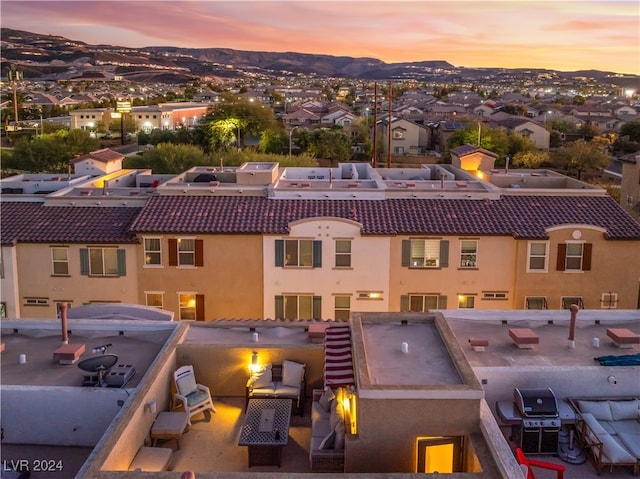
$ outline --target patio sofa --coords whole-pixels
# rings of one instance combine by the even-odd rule
[[[250,398],[269,398],[292,399],[292,414],[297,414],[303,416],[304,412],[306,384],[305,375],[305,365],[300,363],[284,360],[283,363],[270,363],[253,372],[246,385],[245,398],[245,412]]]
[[[311,418],[312,422],[310,452],[310,462],[311,472],[344,472],[345,453],[344,448],[346,431],[345,424],[344,409],[339,399],[341,395],[340,388],[335,392],[329,387],[323,389],[313,389],[313,400],[311,410]]]
[[[615,466],[627,466],[632,468],[634,475],[637,475],[640,462],[640,398],[569,398],[570,403],[576,411],[576,432],[578,441],[589,453],[598,474],[602,471],[603,467],[609,466],[610,470]]]

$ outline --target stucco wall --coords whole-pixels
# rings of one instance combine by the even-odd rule
[[[138,252],[137,245],[95,245],[108,247],[115,246],[126,251],[126,276],[103,277],[80,275],[80,249],[94,244],[90,243],[80,244],[26,244],[22,243],[17,246],[18,279],[21,305],[21,317],[38,318],[56,318],[56,302],[70,302],[72,307],[91,302],[109,302],[138,303],[138,281],[136,271]],[[68,247],[69,276],[52,276],[52,259],[51,246]],[[24,306],[24,297],[48,298],[49,306]]]
[[[205,295],[205,318],[262,318],[262,239],[260,235],[182,235],[203,240],[203,267],[184,267],[168,266],[168,238],[177,238],[178,236],[161,235],[162,266],[144,267],[142,263],[143,245],[141,244],[140,262],[135,265],[140,279],[139,296],[135,302],[146,304],[145,292],[163,292],[164,309],[174,311],[178,320],[178,292],[191,292]],[[148,235],[148,237],[159,237],[159,235]]]
[[[471,431],[479,431],[480,400],[419,400],[397,399],[391,400],[369,399],[359,399],[357,407],[358,427],[358,436],[349,440],[346,445],[348,451],[346,467],[346,472],[415,472],[416,460],[416,438],[426,436],[466,436]]]

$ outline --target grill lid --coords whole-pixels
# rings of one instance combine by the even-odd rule
[[[514,400],[522,416],[526,418],[537,417],[559,417],[558,407],[555,395],[551,388],[533,389],[525,389],[515,388],[514,393]]]

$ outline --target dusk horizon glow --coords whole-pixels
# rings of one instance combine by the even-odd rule
[[[2,27],[42,34],[55,35],[90,44],[105,44],[134,48],[165,46],[188,48],[227,48],[237,50],[272,52],[292,52],[377,59],[389,63],[444,60],[458,67],[544,68],[562,71],[593,70],[609,71],[621,74],[640,74],[640,47],[639,8],[636,0],[539,1],[523,0],[461,1],[320,1],[314,0],[264,1],[260,0],[234,1],[60,1],[2,0]]]

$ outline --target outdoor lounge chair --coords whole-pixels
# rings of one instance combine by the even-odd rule
[[[189,425],[191,425],[191,417],[199,413],[209,409],[215,413],[216,411],[212,401],[209,388],[196,382],[192,365],[186,365],[177,369],[174,373],[174,379],[176,388],[175,401],[176,405],[180,403],[189,416]]]
[[[565,467],[564,465],[552,463],[544,461],[534,459],[530,459],[526,457],[521,449],[517,447],[516,454],[517,462],[521,465],[527,466],[527,479],[535,479],[535,476],[532,467],[537,467],[548,470],[555,471],[558,479],[563,479],[564,475]]]

